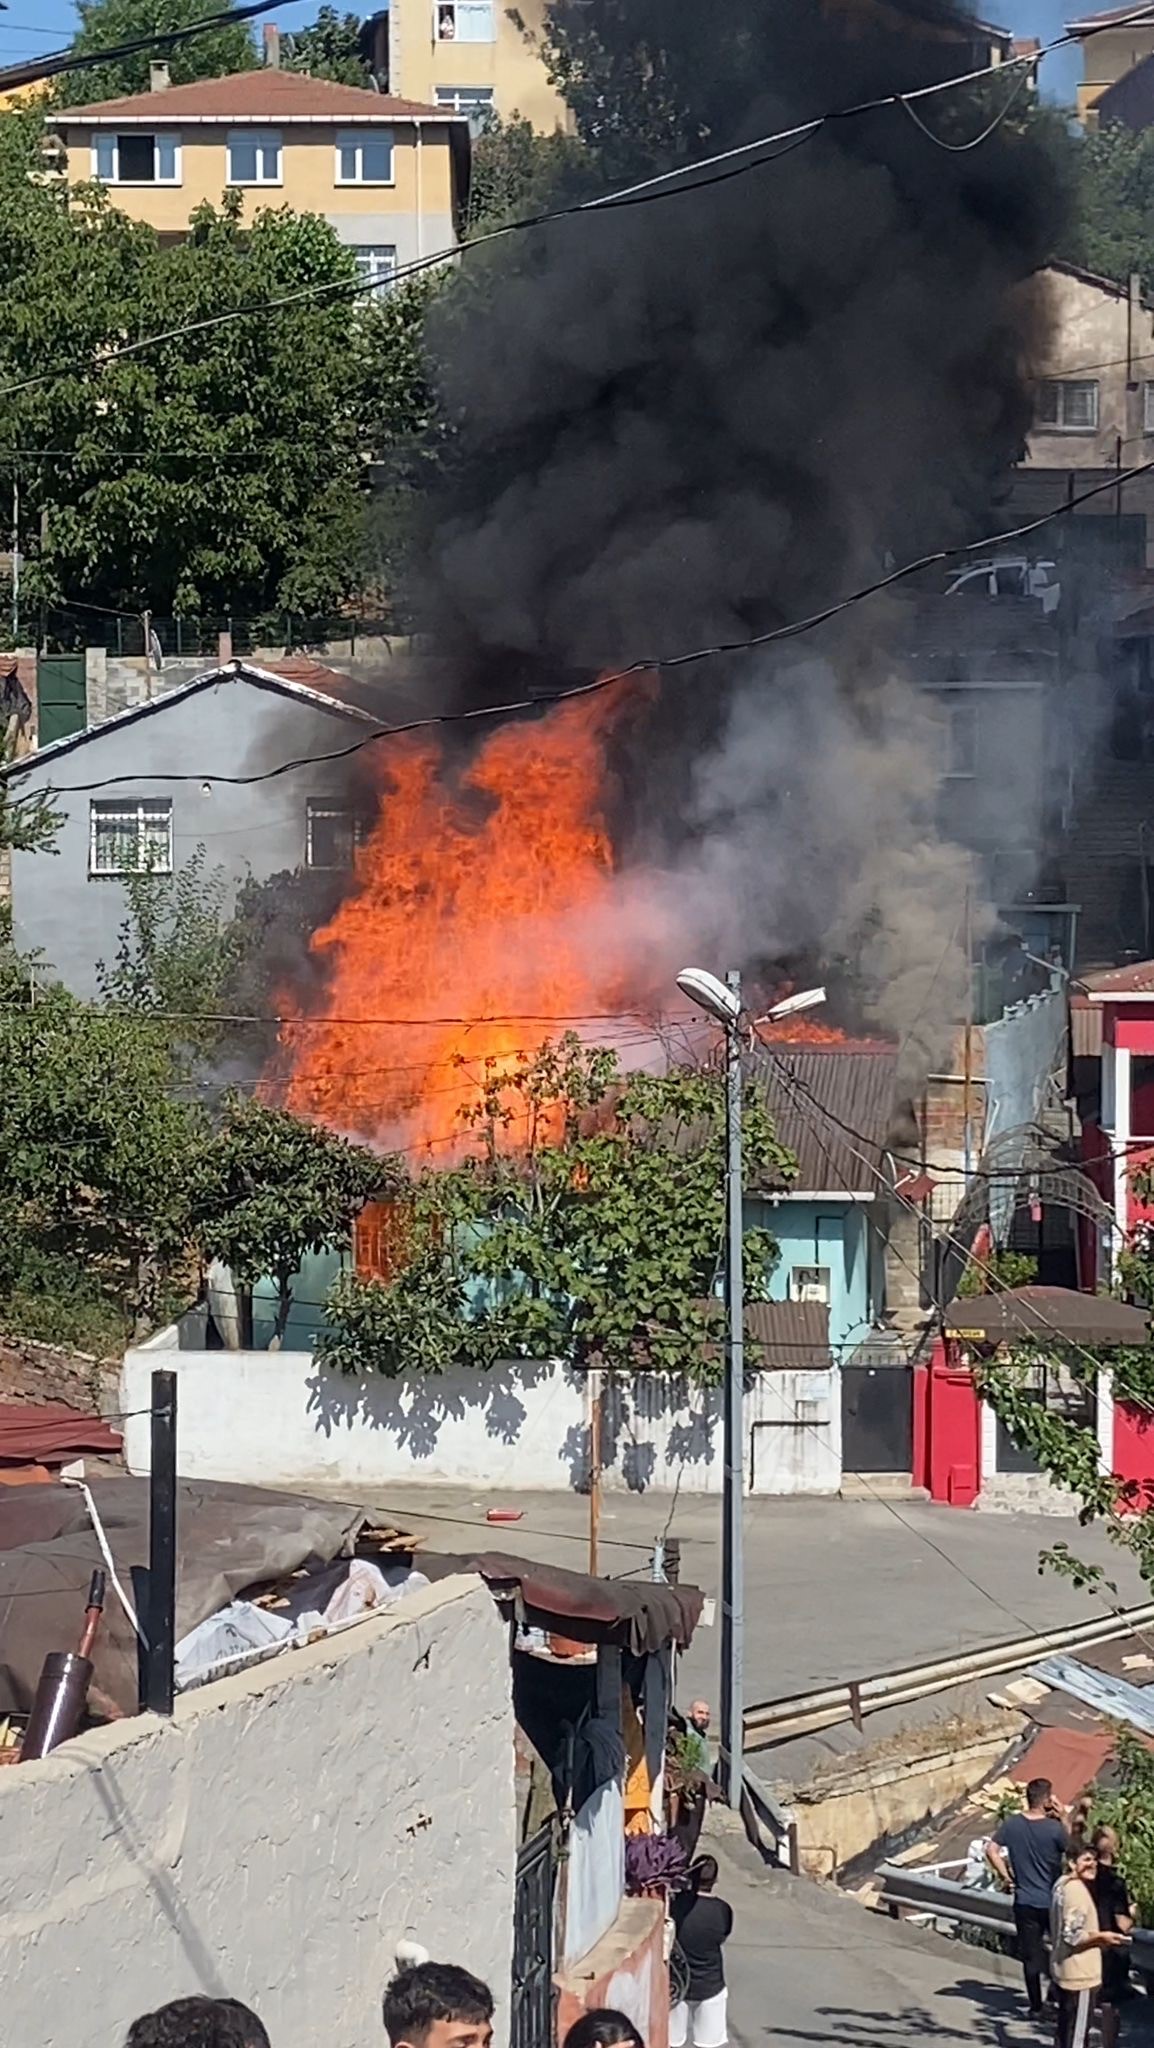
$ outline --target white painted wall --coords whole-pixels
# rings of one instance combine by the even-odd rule
[[[1059,1486],[1044,1472],[1001,1472],[998,1462],[998,1429],[995,1411],[988,1402],[982,1402],[980,1414],[980,1489],[975,1505],[980,1510],[995,1512],[1034,1512],[1068,1516],[1077,1513],[1080,1503],[1077,1495]],[[1097,1375],[1097,1432],[1100,1472],[1107,1474],[1113,1469],[1114,1443],[1114,1401],[1112,1376],[1105,1371]]]
[[[356,1491],[415,1481],[527,1491],[567,1490],[584,1483],[588,1471],[589,1411],[587,1380],[555,1364],[520,1364],[399,1379],[346,1377],[318,1365],[310,1352],[202,1352],[177,1349],[171,1329],[126,1353],[122,1385],[127,1460],[133,1473],[149,1469],[149,1418],[150,1372],[163,1366],[178,1374],[178,1465],[183,1476],[303,1489],[328,1483]],[[722,1434],[719,1392],[650,1374],[607,1382],[603,1395],[603,1477],[607,1488],[722,1492]],[[746,1403],[746,1477],[754,1492],[836,1493],[841,1482],[840,1386],[836,1372],[773,1371],[754,1374]]]
[[[133,2017],[194,1991],[241,1997],[260,2014],[278,2048],[385,2048],[379,1999],[405,1938],[484,1976],[498,1997],[498,2039],[507,2040],[516,1839],[512,1716],[506,1632],[487,1589],[478,1580],[455,1576],[341,1636],[179,1698],[171,1722],[143,1716],[78,1738],[46,1760],[0,1771],[0,1962],[4,2011],[0,2037],[17,2048],[121,2048]]]

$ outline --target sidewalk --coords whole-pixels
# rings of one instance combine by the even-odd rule
[[[1103,1601],[1038,1566],[1039,1551],[1064,1539],[1076,1555],[1105,1566],[1123,1605],[1153,1598],[1131,1562],[1100,1530],[1055,1517],[979,1514],[924,1503],[758,1498],[745,1508],[746,1698],[751,1704],[980,1647],[1108,1613]],[[475,1488],[394,1487],[372,1502],[441,1551],[502,1550],[583,1571],[588,1568],[588,1500],[575,1494],[479,1494]],[[719,1590],[720,1500],[610,1493],[602,1503],[599,1567],[605,1577],[647,1575],[654,1539],[666,1529],[682,1541],[681,1578],[716,1596]],[[717,1627],[699,1629],[682,1670],[683,1688],[714,1698],[719,1647]],[[518,1523],[490,1525],[485,1510],[499,1506],[524,1510]]]

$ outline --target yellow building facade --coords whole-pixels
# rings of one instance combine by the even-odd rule
[[[342,242],[354,249],[363,275],[385,284],[396,266],[453,246],[458,199],[468,180],[469,122],[451,111],[278,70],[257,70],[59,112],[53,123],[66,148],[68,182],[73,186],[93,180],[105,185],[118,209],[165,235],[183,235],[193,211],[205,201],[218,207],[227,188],[240,191],[245,217],[270,206],[315,213],[327,220]]]
[[[476,132],[490,110],[504,118],[521,115],[541,134],[572,127],[568,110],[547,76],[536,41],[545,26],[545,0],[523,0],[515,9],[504,0],[389,0],[389,79],[391,88],[401,95],[436,104],[469,116]]]
[[[1068,24],[1068,32],[1080,40],[1084,76],[1077,88],[1077,113],[1090,126],[1094,126],[1096,104],[1103,94],[1154,53],[1154,20],[1146,23],[1133,18],[1139,9],[1130,7],[1082,17]]]

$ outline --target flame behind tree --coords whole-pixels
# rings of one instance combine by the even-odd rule
[[[706,1380],[717,1375],[720,1304],[713,1300],[724,1227],[724,1076],[699,1070],[623,1075],[615,1053],[567,1034],[503,1075],[491,1074],[466,1110],[483,1150],[457,1167],[425,1171],[413,1188],[407,1261],[386,1283],[343,1274],[333,1289],[319,1355],[345,1372],[442,1372],[457,1364],[488,1368],[502,1361],[552,1359],[617,1368],[646,1367]],[[743,1162],[748,1186],[789,1180],[797,1164],[778,1143],[760,1093],[747,1090]],[[746,1298],[762,1299],[778,1251],[767,1231],[746,1232]],[[499,1133],[510,1129],[530,1136],[515,1152],[502,1148]]]

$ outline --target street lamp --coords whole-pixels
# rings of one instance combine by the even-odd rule
[[[744,1455],[744,1301],[742,1145],[742,1080],[739,1026],[742,1014],[740,973],[731,970],[723,981],[707,970],[690,967],[677,974],[678,989],[724,1028],[726,1037],[726,1198],[724,1430],[723,1471],[722,1631],[720,1760],[722,1788],[731,1807],[740,1811],[743,1783],[743,1664],[744,1602],[742,1543],[742,1514]],[[825,989],[812,989],[782,1000],[760,1022],[769,1022],[825,1001]]]

